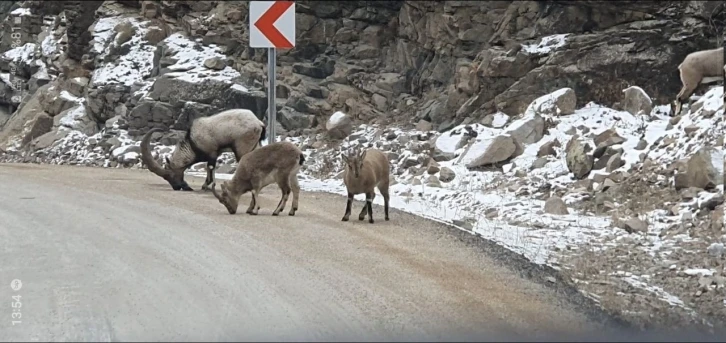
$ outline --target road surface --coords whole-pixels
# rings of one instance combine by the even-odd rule
[[[243,213],[251,196],[243,195],[238,214],[232,215],[209,193],[198,191],[203,179],[189,178],[195,192],[173,192],[165,181],[145,170],[129,170],[0,163],[0,341],[113,341],[322,340],[495,340],[502,337],[572,334],[601,329],[550,289],[523,278],[484,253],[452,237],[442,225],[393,210],[390,221],[379,220],[373,225],[356,220],[362,202],[355,203],[351,222],[340,222],[346,204],[343,197],[318,193],[301,193],[300,208],[295,217],[270,215],[279,198],[275,185],[263,190],[261,214],[255,217]],[[20,323],[12,324],[12,295],[20,295]],[[23,282],[16,292],[10,286],[14,278]],[[382,218],[381,208],[375,208],[374,216]]]

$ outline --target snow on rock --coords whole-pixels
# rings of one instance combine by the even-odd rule
[[[41,51],[43,56],[48,57],[57,52],[59,44],[58,43],[59,39],[54,38],[52,34],[48,34],[43,40],[41,43]]]
[[[530,116],[534,114],[547,114],[568,115],[574,112],[576,104],[576,98],[574,90],[570,88],[563,88],[554,92],[540,97],[536,99],[529,105],[525,111],[525,116]]]
[[[210,69],[204,66],[204,62],[209,59],[214,58],[226,58],[215,44],[207,46],[189,39],[180,33],[175,33],[166,38],[163,42],[168,48],[167,54],[178,62],[168,67],[172,72],[165,74],[172,77],[194,83],[199,82],[205,79],[210,79],[222,81],[229,81],[241,75],[234,68],[227,66],[220,70]]]
[[[156,47],[145,42],[146,26],[149,22],[142,22],[135,18],[126,18],[119,16],[118,17],[102,18],[96,24],[93,30],[93,44],[95,50],[102,58],[119,46],[125,47],[129,50],[94,71],[91,81],[91,86],[99,86],[109,84],[119,84],[130,86],[149,77],[153,68],[153,60]],[[134,33],[129,39],[119,45],[119,40],[115,39],[126,32]],[[123,27],[123,25],[129,25],[128,31],[116,32],[116,27]]]
[[[2,57],[9,61],[17,63],[21,63],[30,64],[36,57],[35,53],[36,47],[36,43],[28,42],[23,45],[9,50],[2,54]]]
[[[493,115],[492,126],[494,128],[502,128],[509,120],[509,116],[501,112],[498,112]]]
[[[236,84],[236,83],[231,86],[232,89],[237,90],[243,92],[249,92],[249,89],[239,84]]]
[[[68,111],[66,115],[62,116],[60,120],[59,119],[59,124],[66,127],[77,130],[80,130],[79,126],[83,118],[86,117],[86,110],[84,105],[81,104]]]
[[[134,20],[119,16],[114,17],[100,18],[93,27],[92,32],[93,39],[92,42],[94,52],[102,55],[108,52],[106,48],[110,43],[112,39],[117,33],[114,29],[119,24],[125,20]]]
[[[11,15],[18,16],[31,16],[32,14],[31,10],[28,8],[18,8],[10,12]]]
[[[539,43],[533,44],[523,44],[522,47],[524,51],[533,54],[547,54],[565,45],[568,34],[555,34],[557,35],[546,36],[541,39]]]

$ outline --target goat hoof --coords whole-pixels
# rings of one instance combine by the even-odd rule
[[[274,212],[273,211],[272,216],[278,216],[279,214],[279,212]]]
[[[359,216],[359,221],[362,221],[366,218],[364,216]]]
[[[290,213],[289,211],[289,216],[294,216],[295,214],[294,210],[293,212],[292,210]]]
[[[344,217],[343,216],[342,221],[347,221],[350,219],[348,217]]]
[[[385,217],[385,220],[388,221],[389,221],[389,217]]]
[[[374,222],[373,218],[372,220],[371,218],[369,221],[370,224],[373,224]]]

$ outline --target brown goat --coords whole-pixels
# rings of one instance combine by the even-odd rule
[[[683,61],[678,67],[682,84],[682,88],[678,94],[674,102],[675,106],[674,115],[679,115],[681,111],[683,102],[687,102],[690,97],[702,81],[706,78],[719,77],[724,75],[724,51],[722,46],[720,48],[698,51],[688,54]]]
[[[375,196],[375,188],[377,187],[384,199],[385,220],[389,221],[389,195],[390,173],[390,166],[387,156],[377,149],[370,148],[361,152],[357,150],[351,153],[342,155],[342,159],[346,163],[346,167],[344,171],[343,178],[347,191],[347,203],[345,213],[341,221],[348,221],[351,213],[351,208],[353,199],[356,194],[366,193],[366,203],[359,215],[359,220],[364,220],[366,216],[366,210],[369,217],[369,223],[374,223],[372,211],[372,202]]]
[[[216,193],[215,184],[212,185],[212,193],[227,209],[230,214],[236,214],[240,196],[251,190],[252,199],[246,213],[253,215],[257,215],[260,207],[258,203],[259,192],[269,184],[276,183],[282,191],[282,197],[277,207],[272,214],[276,216],[284,209],[291,191],[293,195],[292,207],[288,215],[293,216],[298,209],[299,187],[297,174],[305,159],[301,149],[289,142],[276,142],[249,152],[240,159],[238,166],[231,180],[221,183],[221,194]]]

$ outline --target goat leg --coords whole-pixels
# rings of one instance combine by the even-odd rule
[[[387,193],[383,193],[384,202],[385,220],[388,221],[389,219],[389,199],[390,197],[388,193],[386,192]]]
[[[681,77],[683,85],[674,102],[675,106],[673,116],[679,116],[682,110],[683,102],[688,102],[690,105],[690,98],[696,89],[699,83],[693,80],[687,79],[684,80],[683,73],[681,70]]]
[[[294,216],[298,208],[298,202],[300,189],[299,184],[297,179],[297,175],[292,175],[292,178],[290,183],[291,185],[293,197],[292,205],[291,209],[289,213],[290,216]]]
[[[280,202],[279,202],[277,207],[272,214],[273,216],[277,216],[285,208],[287,200],[288,200],[290,192],[291,192],[290,189],[286,189],[282,191],[282,196]]]
[[[366,201],[363,206],[359,215],[359,220],[362,221],[364,220],[368,211],[368,205],[369,201],[372,201],[372,198],[368,196],[370,195],[367,192],[366,195]],[[373,193],[373,196],[375,196],[375,193]]]
[[[368,212],[369,219],[369,223],[374,223],[374,221],[372,213],[372,203],[375,196],[375,192],[371,192],[366,194],[366,205]]]
[[[208,190],[210,185],[216,182],[214,177],[215,175],[214,171],[216,167],[216,159],[215,159],[213,160],[208,161],[207,166],[207,175],[204,183],[201,188],[203,190]]]
[[[347,203],[345,213],[342,219],[342,221],[348,221],[351,213],[351,208],[354,195],[352,195],[354,194],[349,192],[348,195]]]
[[[366,201],[363,205],[360,213],[359,214],[359,221],[363,221],[365,219],[367,212],[367,199]]]
[[[246,212],[247,214],[256,215],[257,215],[259,208],[259,206],[257,206],[257,191],[253,189],[251,192],[251,196],[252,198],[249,206]]]

